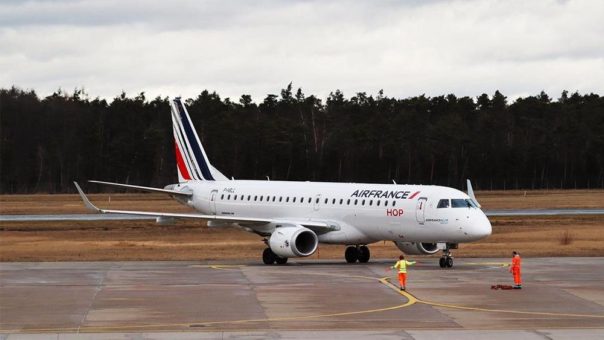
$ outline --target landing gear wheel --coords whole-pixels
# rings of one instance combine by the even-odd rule
[[[347,263],[355,263],[359,258],[359,250],[354,246],[350,246],[346,248],[345,253],[345,258]]]
[[[369,261],[370,257],[370,251],[368,247],[366,246],[360,246],[358,249],[359,256],[358,257],[358,261],[361,263],[366,263]]]
[[[453,257],[449,256],[444,256],[440,258],[439,262],[439,266],[442,268],[452,268],[453,266]]]
[[[262,256],[264,264],[271,265],[275,263],[277,259],[277,257],[270,248],[266,248],[263,252],[263,254]]]
[[[442,268],[452,268],[453,266],[453,258],[451,255],[451,249],[457,249],[457,244],[453,244],[447,243],[445,249],[443,249],[443,253],[442,256],[439,261],[439,266]]]
[[[286,257],[276,257],[276,260],[275,260],[277,264],[282,265],[286,264],[288,260],[288,258]]]

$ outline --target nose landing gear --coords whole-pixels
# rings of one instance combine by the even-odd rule
[[[443,255],[439,260],[439,264],[441,268],[451,268],[453,265],[453,257],[449,255]]]
[[[441,258],[439,260],[439,266],[442,268],[452,268],[453,266],[453,257],[452,257],[450,249],[456,249],[458,245],[452,245],[447,243],[445,249],[443,249],[443,254]]]

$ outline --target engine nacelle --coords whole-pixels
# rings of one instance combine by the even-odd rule
[[[176,223],[177,219],[173,217],[169,217],[159,216],[160,217],[156,217],[156,223],[162,225],[172,225]]]
[[[399,249],[406,254],[413,255],[428,255],[437,253],[440,249],[437,243],[408,242],[401,242],[398,241],[394,242]]]
[[[315,252],[318,246],[318,238],[316,234],[309,229],[302,226],[286,226],[276,228],[269,240],[269,246],[276,255],[287,258],[292,257],[303,257],[311,255]]]

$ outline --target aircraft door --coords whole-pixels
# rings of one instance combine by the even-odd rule
[[[422,226],[425,222],[425,213],[427,197],[420,197],[417,202],[416,209],[416,219]]]
[[[318,211],[320,207],[321,198],[321,194],[317,194],[314,199],[314,211]]]
[[[210,199],[210,203],[209,201],[211,214],[216,215],[216,199],[218,191],[219,190],[212,190],[211,192]]]

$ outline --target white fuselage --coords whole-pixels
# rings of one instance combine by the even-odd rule
[[[388,240],[406,242],[439,242],[458,243],[475,241],[491,235],[491,225],[487,218],[479,208],[466,206],[462,207],[437,207],[438,202],[443,199],[468,200],[468,196],[459,190],[437,186],[307,182],[233,180],[235,181],[191,181],[175,185],[175,189],[193,191],[193,197],[183,202],[204,214],[220,216],[264,218],[275,220],[284,220],[329,221],[337,230],[318,235],[320,242],[340,244],[366,244],[382,240]],[[256,233],[269,234],[274,230],[274,223],[262,227],[252,228]]]

